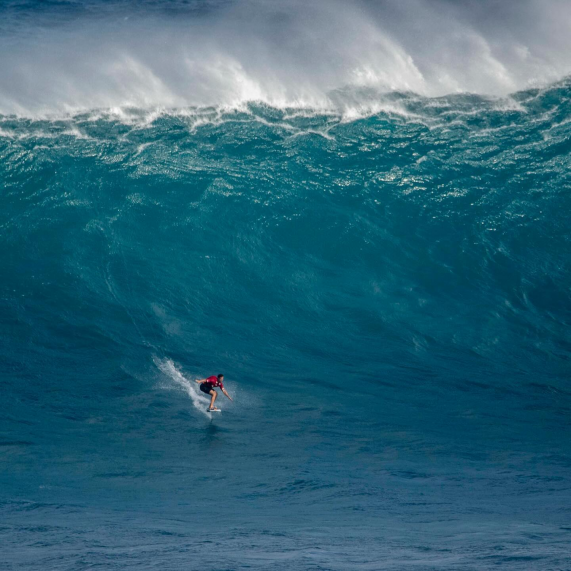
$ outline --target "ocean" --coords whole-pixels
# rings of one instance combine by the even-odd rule
[[[0,12],[0,145],[0,570],[9,570],[403,570],[570,570],[571,514],[571,229],[571,79],[562,64],[567,39],[559,33],[571,14],[562,2],[480,3],[419,0],[406,6],[391,2],[54,1],[9,0]],[[233,402],[219,394],[220,414],[211,415],[195,380],[220,373]]]

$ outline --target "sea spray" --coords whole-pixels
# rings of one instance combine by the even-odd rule
[[[188,379],[181,373],[172,360],[168,359],[161,360],[155,357],[153,360],[158,368],[173,382],[189,396],[194,407],[208,418],[210,418],[206,410],[209,404],[209,399],[201,396],[196,388],[198,385],[194,380]]]
[[[331,0],[266,2],[262,0],[182,2],[177,0],[162,2],[140,1],[140,9],[133,13],[132,3],[75,1],[68,11],[64,7],[31,11],[27,24],[31,33],[22,33],[22,13],[15,2],[5,2],[0,9],[0,48],[4,56],[0,61],[0,115],[41,116],[98,109],[236,106],[254,101],[275,107],[332,109],[338,105],[339,91],[383,93],[397,91],[432,96],[461,92],[500,95],[552,82],[571,72],[567,55],[571,50],[571,37],[567,31],[571,17],[570,4],[559,0],[526,0],[499,4],[491,0],[477,2],[438,0],[413,0],[405,2],[371,2],[364,0]],[[360,107],[359,96],[352,107]]]

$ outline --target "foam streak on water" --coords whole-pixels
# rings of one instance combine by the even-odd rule
[[[202,413],[208,418],[210,417],[206,410],[209,404],[210,400],[200,396],[196,388],[197,385],[194,380],[189,380],[180,372],[172,361],[167,359],[168,360],[161,361],[154,357],[154,361],[156,365],[165,375],[186,392],[196,410]]]

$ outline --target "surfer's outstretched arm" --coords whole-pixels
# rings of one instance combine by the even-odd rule
[[[202,383],[206,381],[206,379],[199,379],[194,381],[197,383]]]
[[[224,388],[221,389],[222,391],[229,400],[233,401],[233,400],[228,393]]]

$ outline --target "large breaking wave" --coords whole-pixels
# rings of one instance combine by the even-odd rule
[[[21,569],[63,569],[98,565],[110,568],[269,568],[287,570],[421,567],[425,569],[567,568],[569,537],[571,286],[569,213],[571,209],[571,85],[567,73],[569,7],[556,1],[490,2],[129,2],[14,0],[1,5],[0,118],[0,397],[0,497],[2,560]],[[205,402],[190,380],[221,372],[234,399],[213,422],[206,422]]]

